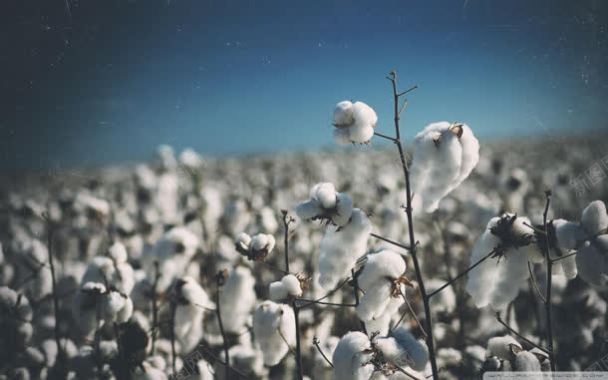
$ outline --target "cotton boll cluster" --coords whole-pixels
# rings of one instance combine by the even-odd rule
[[[378,118],[374,110],[366,104],[360,101],[354,103],[345,100],[338,103],[334,109],[333,120],[333,124],[336,129],[334,131],[334,138],[338,144],[344,144],[357,143],[361,144],[368,143],[374,135],[374,129],[376,126]]]
[[[129,295],[134,286],[134,276],[133,269],[127,261],[127,253],[123,244],[119,242],[115,242],[109,247],[107,256],[98,256],[93,258],[89,264],[81,280],[81,286],[89,282],[106,284],[105,283],[112,284],[116,289],[125,294]]]
[[[336,286],[339,281],[346,277],[357,261],[365,252],[367,243],[372,227],[370,222],[364,212],[358,209],[354,209],[349,223],[342,227],[335,227],[329,226],[320,244],[320,252],[318,268],[319,274],[319,283],[323,288],[328,290]]]
[[[199,248],[199,238],[186,228],[182,227],[174,227],[165,233],[155,244],[149,251],[145,253],[142,261],[144,269],[151,280],[156,276],[156,265],[158,265],[158,272],[160,276],[159,285],[160,289],[165,289],[170,285],[172,281],[183,273]]]
[[[519,342],[510,336],[501,336],[489,338],[486,354],[486,359],[482,366],[482,371],[523,372],[538,372],[550,370],[548,356],[543,352],[536,348],[529,351],[524,350]]]
[[[574,223],[560,219],[552,221],[558,246],[566,255],[574,253],[575,255],[559,260],[569,278],[576,277],[577,271],[585,281],[598,288],[608,288],[608,216],[605,204],[600,200],[592,202],[583,210],[580,223]]]
[[[474,245],[470,260],[470,265],[475,264],[492,252],[491,256],[469,272],[466,289],[479,309],[488,305],[497,310],[501,310],[516,297],[521,286],[525,283],[529,276],[528,262],[535,263],[542,262],[543,257],[537,246],[533,244],[534,230],[530,227],[531,223],[527,218],[508,214],[493,218],[489,221],[485,231]]]
[[[23,349],[28,345],[33,333],[32,319],[33,313],[29,300],[24,296],[7,287],[0,287],[0,309],[2,312],[0,316],[0,327],[2,332],[0,339],[0,343],[2,347],[11,349],[3,349],[0,354],[3,363],[10,361],[19,350]]]
[[[350,220],[353,210],[353,203],[351,198],[346,194],[336,192],[334,185],[330,183],[318,183],[310,190],[310,199],[298,205],[296,209],[297,216],[304,220],[324,220],[340,227],[346,225]]]
[[[259,261],[264,259],[271,253],[275,246],[276,241],[273,235],[260,233],[255,235],[252,237],[245,233],[242,233],[237,236],[235,243],[236,250],[249,260]]]
[[[253,330],[259,347],[262,351],[264,356],[264,364],[268,366],[273,366],[279,363],[283,358],[295,344],[296,336],[293,310],[289,306],[282,304],[278,304],[271,301],[266,301],[258,305],[253,316]]]
[[[204,165],[204,161],[200,155],[194,150],[190,148],[185,148],[180,154],[179,158],[179,162],[186,167],[192,170],[198,170]]]
[[[410,169],[410,176],[413,186],[413,193],[415,198],[421,199],[423,209],[427,212],[432,212],[436,210],[440,200],[461,184],[469,175],[476,165],[479,159],[479,144],[469,127],[465,124],[460,123],[438,122],[429,125],[415,137],[413,162]]]
[[[299,278],[291,274],[286,275],[279,281],[272,282],[269,286],[269,296],[271,300],[276,301],[280,301],[291,298],[297,297],[301,297],[303,293],[301,283]]]
[[[370,378],[375,369],[371,361],[373,356],[371,343],[367,335],[357,331],[346,333],[342,338],[341,338],[334,351],[332,358],[332,362],[334,366],[334,380],[366,380]]]
[[[361,273],[358,278],[358,284],[364,294],[356,308],[357,314],[362,321],[366,322],[386,316],[387,307],[393,298],[402,298],[400,286],[406,267],[405,260],[398,254],[389,250],[384,250],[377,253],[367,255],[365,265]]]
[[[130,318],[133,312],[133,303],[129,297],[113,288],[107,288],[104,284],[93,282],[87,282],[82,285],[75,296],[73,307],[73,314],[83,335],[88,336],[105,323],[124,323]]]
[[[184,277],[177,280],[174,286],[174,295],[176,299],[175,314],[175,334],[181,345],[182,352],[190,352],[202,338],[203,330],[203,320],[205,309],[212,309],[216,306],[210,301],[208,296],[204,289],[199,285],[197,281],[189,277]]]

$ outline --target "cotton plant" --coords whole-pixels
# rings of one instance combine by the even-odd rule
[[[133,312],[133,302],[128,296],[111,287],[106,287],[103,283],[87,282],[80,287],[74,299],[72,311],[74,317],[80,329],[85,336],[89,336],[100,327],[106,323],[123,323],[129,320]]]
[[[135,284],[133,269],[127,261],[128,256],[125,246],[119,242],[114,242],[108,249],[107,256],[97,256],[92,258],[81,280],[81,286],[88,282],[93,282],[105,284],[106,283],[112,284],[118,290],[125,294],[129,295]]]
[[[429,359],[428,349],[424,341],[416,339],[405,327],[398,327],[387,337],[376,338],[374,341],[375,347],[382,353],[384,361],[402,367],[409,367],[418,372],[424,371]]]
[[[235,247],[238,252],[249,260],[259,261],[265,259],[274,249],[276,241],[273,235],[269,234],[259,233],[253,236],[253,237],[243,232],[238,235],[235,242]]]
[[[528,263],[541,263],[544,259],[543,254],[535,243],[534,232],[529,219],[511,214],[504,214],[489,221],[484,232],[474,245],[470,260],[471,265],[475,264],[489,255],[491,255],[469,272],[466,289],[478,308],[490,305],[493,309],[499,311],[504,309],[517,295],[521,286],[529,278],[529,270]]]
[[[333,115],[333,124],[336,129],[334,131],[334,139],[339,144],[351,144],[349,143],[367,144],[373,136],[378,119],[376,112],[370,106],[361,101],[353,102],[345,100],[336,104]]]
[[[584,209],[579,223],[559,219],[552,221],[556,239],[557,247],[562,250],[565,257],[559,260],[565,272],[570,274],[570,278],[575,277],[577,273],[588,283],[600,289],[608,289],[608,216],[605,204],[601,201],[597,200],[592,202]]]
[[[273,366],[278,364],[295,345],[296,341],[296,335],[293,310],[289,305],[276,303],[272,301],[265,301],[257,306],[253,316],[253,331],[259,348],[263,353],[264,364],[268,366]]]
[[[222,310],[227,310],[230,312],[222,314],[223,326],[227,333],[239,334],[245,329],[247,321],[257,301],[255,290],[256,281],[249,268],[242,266],[236,266],[229,274],[223,286],[219,296],[220,304]]]
[[[427,212],[432,212],[437,209],[440,201],[462,183],[468,177],[479,161],[479,143],[468,125],[461,123],[437,122],[428,125],[415,137],[413,159],[410,169],[410,176],[413,187],[414,198],[421,203],[422,209]]]
[[[306,220],[320,220],[341,227],[348,223],[353,212],[353,203],[351,198],[347,194],[337,192],[333,184],[326,182],[317,184],[310,190],[310,199],[299,204],[296,208],[296,212],[299,218]]]
[[[319,278],[319,283],[322,288],[328,290],[336,286],[340,280],[346,277],[354,267],[358,259],[364,255],[367,248],[367,242],[372,229],[372,225],[365,213],[359,209],[354,208],[349,223],[341,227],[333,226],[329,226],[322,239],[320,245],[320,250],[318,266]]]
[[[515,372],[538,372],[550,370],[548,356],[543,352],[536,348],[529,351],[523,349],[522,345],[511,336],[497,336],[489,339],[487,344],[486,359],[482,366],[482,371]]]
[[[206,310],[216,308],[205,291],[196,280],[190,277],[181,277],[175,283],[173,289],[173,294],[175,305],[174,331],[176,337],[180,344],[182,353],[187,353],[193,350],[202,338],[203,332],[203,318]]]
[[[410,283],[404,275],[406,268],[406,264],[403,258],[399,254],[387,249],[379,252],[367,255],[365,265],[361,273],[358,277],[358,284],[363,293],[363,295],[356,309],[357,314],[362,321],[366,323],[387,316],[387,309],[393,298],[397,298],[401,301],[399,305],[403,302],[402,297],[401,285],[404,283]]]

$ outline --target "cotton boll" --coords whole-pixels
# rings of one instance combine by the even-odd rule
[[[467,124],[441,122],[430,124],[422,131],[416,135],[414,142],[414,154],[410,173],[415,197],[422,200],[422,207],[427,212],[432,212],[437,209],[440,200],[457,187],[467,178],[479,160],[479,144]]]
[[[0,315],[0,327],[3,332],[0,336],[0,346],[7,348],[12,347],[13,349],[24,348],[32,337],[33,329],[31,323],[33,312],[28,298],[22,294],[18,294],[13,290],[7,287],[0,287],[0,308],[3,312]],[[0,359],[4,359],[8,352],[0,353]]]
[[[583,210],[581,220],[581,224],[589,236],[595,235],[603,231],[605,232],[608,227],[608,216],[605,204],[601,201],[597,200],[592,202]]]
[[[220,293],[220,302],[222,310],[229,310],[229,313],[223,313],[222,317],[224,328],[228,333],[240,333],[244,328],[250,313],[256,303],[255,284],[255,279],[251,273],[251,270],[245,267],[239,266],[231,271]]]
[[[322,208],[327,209],[331,209],[335,207],[337,201],[337,197],[335,188],[333,184],[329,183],[321,183],[316,185],[315,185],[311,191],[311,199],[316,199],[320,204]]]
[[[243,232],[238,235],[235,241],[237,248],[244,251],[248,251],[251,243],[251,236]]]
[[[289,306],[281,304],[277,304],[271,301],[266,301],[257,306],[253,319],[253,328],[257,343],[262,351],[264,356],[264,364],[268,366],[273,366],[279,363],[295,343],[295,326],[293,310]]]
[[[115,242],[108,250],[109,257],[98,256],[93,258],[90,262],[81,280],[81,286],[88,282],[109,283],[116,287],[120,291],[129,295],[134,286],[134,276],[132,267],[126,261],[126,250],[121,243]]]
[[[131,317],[133,310],[133,304],[129,297],[115,290],[111,289],[103,295],[102,301],[103,319],[108,322],[110,321],[120,323],[124,323]]]
[[[235,246],[236,250],[250,260],[254,260],[257,261],[265,259],[269,253],[271,253],[275,246],[276,241],[273,235],[260,233],[260,234],[255,235],[251,238],[246,234],[242,234],[238,236]]]
[[[197,152],[190,148],[186,148],[180,153],[179,160],[181,164],[189,168],[193,169],[197,169],[201,168],[204,164],[204,160],[202,158]]]
[[[376,346],[383,354],[384,358],[388,361],[400,366],[408,366],[417,371],[421,371],[425,369],[429,357],[428,350],[425,343],[416,339],[407,329],[400,327],[393,332],[391,337],[383,338],[378,338],[375,342]]]
[[[528,263],[528,256],[525,251],[519,250],[511,250],[499,263],[499,270],[497,279],[495,281],[494,290],[490,302],[491,305],[494,310],[502,310],[512,301],[513,301],[519,292],[521,284],[525,284],[529,276]]]
[[[133,380],[167,380],[168,378],[166,374],[161,370],[157,369],[147,362],[142,362],[142,368],[137,367],[133,375]]]
[[[310,200],[300,203],[296,208],[296,213],[300,219],[307,220],[314,220],[319,219],[329,221],[335,225],[342,226],[348,223],[352,213],[353,207],[352,199],[346,194],[336,192],[333,184],[329,183],[318,183],[310,190]]]
[[[337,129],[334,132],[334,138],[338,144],[359,143],[367,143],[374,136],[374,129],[377,123],[377,116],[374,110],[366,104],[360,101],[353,103],[346,101],[342,101],[336,105],[334,112],[334,125]]]
[[[575,223],[569,222],[563,219],[552,220],[552,224],[554,228],[557,241],[559,247],[567,252],[576,248],[578,240],[583,236],[582,232],[579,225]]]
[[[588,241],[579,249],[575,259],[579,275],[588,283],[599,288],[604,288],[608,286],[608,235],[601,235],[592,241]]]
[[[172,147],[164,144],[157,147],[157,157],[160,162],[161,168],[164,170],[174,170],[177,166],[177,161],[175,157],[174,151]]]
[[[176,282],[174,291],[178,300],[175,312],[175,333],[182,347],[182,352],[189,352],[196,346],[202,337],[202,324],[205,308],[214,308],[213,304],[209,299],[207,294],[197,281],[190,277],[183,277]]]
[[[541,372],[541,366],[539,361],[537,357],[533,353],[526,351],[520,351],[515,357],[513,365],[513,369],[518,372]]]
[[[466,286],[466,290],[471,296],[477,307],[481,308],[488,305],[494,288],[494,281],[497,276],[499,269],[497,261],[490,258],[485,260],[475,268],[469,272]],[[470,261],[471,265],[475,264],[496,247],[501,242],[498,238],[490,232],[490,228],[498,222],[499,218],[492,218],[488,224],[488,226],[482,235],[474,245]]]
[[[495,356],[503,360],[511,360],[513,357],[513,351],[512,346],[515,346],[517,351],[517,349],[521,350],[523,346],[512,337],[508,335],[504,335],[506,336],[493,337],[488,340],[487,348],[486,357],[490,357]]]
[[[281,281],[277,281],[269,284],[269,298],[274,301],[279,301],[283,300],[287,298],[288,294],[287,290]]]
[[[367,335],[357,331],[348,333],[342,337],[336,347],[332,356],[332,361],[334,365],[334,380],[368,380],[374,371],[374,365],[369,362],[372,358],[371,343]]]
[[[368,239],[371,232],[371,224],[365,213],[358,209],[354,209],[352,215],[350,222],[341,228],[337,228],[329,227],[326,232],[320,244],[319,271],[320,275],[319,280],[320,286],[327,290],[335,287],[340,280],[347,276],[359,257],[363,256],[365,252]]]
[[[294,275],[288,274],[279,281],[271,283],[269,287],[269,291],[270,299],[274,301],[279,301],[287,299],[289,297],[302,297],[302,291],[299,279]]]

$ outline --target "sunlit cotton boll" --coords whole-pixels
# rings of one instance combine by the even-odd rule
[[[255,235],[252,237],[245,233],[240,233],[235,240],[235,247],[238,252],[246,257],[250,260],[263,260],[275,248],[276,241],[273,235],[260,233]]]
[[[367,243],[372,227],[370,222],[364,212],[354,208],[350,222],[341,228],[329,227],[328,228],[320,244],[319,271],[319,283],[324,289],[328,290],[336,286],[340,280],[346,277],[357,261],[365,252],[367,247]]]
[[[385,359],[390,362],[400,366],[408,366],[417,371],[424,370],[429,358],[428,348],[424,342],[416,339],[405,327],[399,327],[392,332],[391,337],[379,338],[375,341],[376,346],[383,354]]]
[[[175,334],[181,346],[183,352],[190,352],[202,338],[203,330],[203,318],[205,309],[213,309],[215,306],[209,299],[207,294],[197,281],[190,277],[184,277],[177,280],[175,284],[175,295],[177,299],[177,303],[175,313]]]
[[[474,245],[469,265],[475,264],[491,252],[495,253],[469,272],[466,290],[471,296],[477,307],[481,308],[490,305],[495,310],[501,310],[516,298],[521,285],[525,283],[529,277],[528,262],[537,263],[542,262],[543,256],[533,242],[534,231],[530,226],[530,221],[526,218],[508,214],[490,219],[484,232]]]
[[[422,200],[422,208],[427,212],[432,212],[436,210],[441,199],[461,184],[469,175],[479,160],[479,144],[469,127],[465,124],[460,123],[438,122],[429,125],[415,136],[413,160],[410,170],[410,176],[413,186],[414,196]]]
[[[374,130],[378,120],[376,113],[371,107],[364,103],[359,101],[353,103],[349,101],[342,101],[337,104],[334,110],[333,119],[333,124],[336,128],[334,131],[334,139],[339,144],[360,143],[358,144],[368,143],[374,135]]]
[[[374,365],[369,362],[372,358],[371,343],[367,335],[361,332],[355,331],[346,334],[341,338],[332,355],[332,361],[334,365],[334,372],[333,380],[368,380],[374,371]]]
[[[180,153],[179,160],[181,164],[188,168],[193,169],[199,169],[204,165],[204,161],[200,155],[196,151],[191,148],[186,148]]]
[[[275,301],[279,301],[287,299],[291,297],[302,297],[302,291],[300,281],[296,276],[292,274],[288,274],[279,281],[273,282],[269,285],[269,295],[271,300]]]
[[[255,285],[255,279],[248,268],[241,266],[237,266],[230,273],[220,293],[220,299],[221,309],[229,311],[228,313],[222,313],[222,317],[224,328],[228,333],[240,333],[244,328],[251,311],[254,307],[256,302]]]
[[[519,350],[523,349],[520,343],[512,337],[508,335],[504,335],[506,336],[493,337],[488,340],[487,346],[486,357],[497,357],[504,360],[511,360],[513,357],[513,352],[514,348]]]
[[[264,364],[268,366],[273,366],[279,363],[283,358],[295,344],[296,337],[294,317],[293,311],[290,306],[283,304],[278,304],[271,301],[265,301],[256,308],[253,318],[253,325],[254,335],[258,345],[264,356]]]
[[[406,264],[402,257],[398,254],[390,250],[384,250],[377,253],[367,255],[367,261],[358,279],[358,284],[364,293],[356,310],[358,316],[364,322],[381,317],[386,311],[387,306],[390,302],[392,297],[401,297],[401,294],[392,294],[396,291],[399,291],[398,284],[394,287],[394,283],[406,271]]]
[[[349,222],[353,209],[353,203],[351,198],[346,194],[336,192],[334,185],[330,182],[316,184],[310,191],[310,199],[299,204],[296,208],[296,212],[299,218],[306,220],[326,220],[338,226],[342,226]]]

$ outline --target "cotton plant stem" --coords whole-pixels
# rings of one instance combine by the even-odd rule
[[[221,315],[220,290],[224,282],[224,276],[221,270],[216,277],[216,312],[221,335],[222,336],[223,348],[225,357],[224,361],[225,371],[226,378],[230,380],[232,378],[230,368],[230,361],[228,343]]]
[[[47,244],[48,258],[51,275],[52,287],[52,293],[54,316],[54,337],[57,348],[57,368],[59,373],[55,374],[65,379],[65,356],[60,340],[59,315],[59,299],[57,293],[56,277],[53,254],[54,230],[53,223],[48,215],[45,216],[47,224]]]
[[[411,251],[411,247],[397,242],[388,238],[382,236],[374,233],[371,233],[370,236],[382,241],[386,242],[395,246],[403,249],[409,251]]]
[[[548,347],[551,371],[555,372],[556,370],[555,356],[553,344],[552,308],[551,302],[552,284],[552,268],[553,262],[550,256],[549,249],[549,242],[547,222],[548,212],[551,200],[551,192],[546,190],[546,202],[543,214],[543,226],[545,238],[545,248],[546,268],[547,274],[545,298],[546,324],[547,333],[546,338]]]
[[[412,196],[408,165],[405,156],[400,135],[400,114],[402,110],[399,106],[400,100],[400,96],[408,92],[399,93],[397,90],[397,75],[394,70],[387,77],[391,82],[393,94],[394,121],[395,129],[395,144],[397,147],[402,166],[406,189],[406,212],[408,224],[408,230],[410,250],[419,287],[422,297],[425,315],[425,322],[427,334],[426,341],[429,352],[429,361],[430,361],[433,379],[439,380],[433,336],[432,321],[432,316],[430,308],[430,297],[427,295],[421,268],[417,256],[416,242],[413,227],[412,200]],[[413,87],[410,91],[416,87]]]
[[[299,313],[300,309],[297,304],[298,299],[293,299],[291,302],[291,306],[293,310],[296,336],[296,345],[295,356],[297,375],[297,379],[302,380],[303,378],[303,373],[301,349],[301,342],[299,324]],[[280,210],[283,216],[284,234],[284,251],[286,272],[289,272],[289,226],[293,219],[288,214],[286,210]]]
[[[175,337],[175,318],[176,310],[177,306],[176,301],[172,300],[171,303],[171,311],[170,327],[171,331],[170,338],[172,358],[172,368],[173,378],[176,378],[177,374],[176,367],[176,360]]]
[[[487,254],[479,260],[462,272],[457,275],[437,289],[427,295],[430,298],[439,293],[446,288],[451,285],[455,282],[463,277],[482,263],[494,254],[496,250],[493,250]]]
[[[155,327],[158,322],[158,312],[157,295],[157,291],[158,283],[160,275],[159,269],[159,265],[158,261],[154,261],[154,268],[155,272],[154,279],[152,289],[152,326]],[[155,354],[156,338],[157,333],[155,328],[152,332],[151,353],[153,355]]]
[[[317,337],[314,337],[313,340],[313,344],[326,362],[332,367],[330,368],[334,368],[334,366],[332,362],[331,362],[323,351],[319,344],[320,343]]]
[[[537,348],[547,354],[551,354],[549,350],[544,348],[538,344],[525,337],[511,327],[505,322],[502,319],[499,312],[496,313],[496,318],[499,323],[504,327],[512,334],[516,336],[530,345],[536,348]]]

